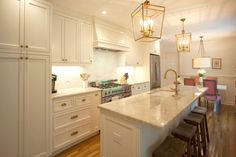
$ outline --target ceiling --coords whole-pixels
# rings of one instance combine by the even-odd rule
[[[166,11],[164,23],[164,33],[168,34],[173,33],[180,32],[181,28],[180,18],[186,18],[185,25],[187,31],[193,30],[201,32],[203,30],[219,30],[230,31],[234,33],[236,32],[236,0],[150,0],[151,4],[161,5],[166,7]],[[49,0],[56,6],[60,8],[64,9],[81,14],[98,17],[102,19],[129,29],[131,29],[131,19],[130,14],[138,5],[145,0],[92,0]],[[101,14],[102,10],[106,10],[107,14],[105,15]]]

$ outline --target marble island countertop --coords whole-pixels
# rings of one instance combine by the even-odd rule
[[[108,103],[99,105],[100,109],[118,114],[127,118],[129,118],[151,125],[155,127],[161,128],[165,126],[183,112],[188,108],[190,108],[191,104],[195,101],[206,92],[207,88],[201,88],[194,86],[180,86],[179,96],[172,96],[174,93],[169,90],[169,87],[157,89],[141,94],[118,100]]]
[[[58,92],[51,95],[52,99],[61,97],[66,96],[79,94],[83,94],[93,92],[100,91],[102,90],[98,88],[88,87],[86,88],[75,88],[61,89],[57,91]]]

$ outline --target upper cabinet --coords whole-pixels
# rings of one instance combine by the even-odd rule
[[[92,36],[93,34],[92,25],[83,21],[79,20],[75,18],[71,17],[58,13],[54,13],[53,16],[53,24],[52,51],[52,61],[53,63],[80,64],[84,64],[91,63],[92,61],[92,56],[93,50],[92,43],[93,39]]]
[[[0,49],[7,49],[12,51],[22,49],[20,48],[25,48],[31,53],[39,52],[42,53],[46,52],[49,53],[50,51],[50,5],[47,3],[40,3],[35,0],[30,0],[26,1],[22,0],[0,0],[0,8],[1,12],[0,17]]]
[[[77,45],[78,40],[77,31],[78,31],[77,26],[77,20],[72,18],[66,17],[55,13],[53,16],[53,29],[52,45],[52,61],[55,63],[64,63],[62,62],[69,63],[78,63],[78,43]]]
[[[81,22],[80,25],[80,35],[81,33],[80,38],[81,38],[80,41],[81,41],[80,44],[80,63],[84,64],[91,63],[92,63],[93,59],[93,42],[92,44],[93,38],[93,32],[92,25],[88,23],[84,22]]]
[[[131,51],[126,53],[125,54],[125,64],[128,65],[142,65],[143,61],[143,55],[145,50],[144,49],[144,44],[140,43],[141,42],[136,42],[132,40],[131,43]]]

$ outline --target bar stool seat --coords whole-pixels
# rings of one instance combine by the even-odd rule
[[[179,122],[181,123],[172,131],[172,135],[175,137],[180,139],[186,142],[187,144],[187,153],[188,155],[186,156],[190,157],[197,154],[196,145],[195,136],[197,132],[197,127],[183,122]],[[192,152],[192,144],[195,145],[193,146],[194,150],[194,155]]]
[[[184,142],[176,138],[169,136],[168,136],[160,146],[156,149],[155,150],[152,155],[152,157],[182,157],[184,154],[187,147],[187,146],[186,142]]]
[[[205,115],[207,112],[207,108],[199,106],[196,106],[192,111],[192,112],[195,111],[196,113],[200,113]]]

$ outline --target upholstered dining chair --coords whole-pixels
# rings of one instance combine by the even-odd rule
[[[199,76],[191,76],[192,80],[193,78],[195,82],[195,85],[199,85],[200,84],[199,80]]]
[[[184,85],[191,86],[195,86],[195,80],[192,78],[184,78]]]
[[[217,82],[217,77],[209,76],[207,76],[206,79],[209,80],[216,80]]]
[[[205,95],[206,105],[207,103],[207,106],[209,101],[214,102],[214,110],[221,105],[221,98],[219,94],[218,95],[217,86],[217,81],[215,80],[204,79],[203,82],[203,86],[208,88],[208,90],[207,90]]]

